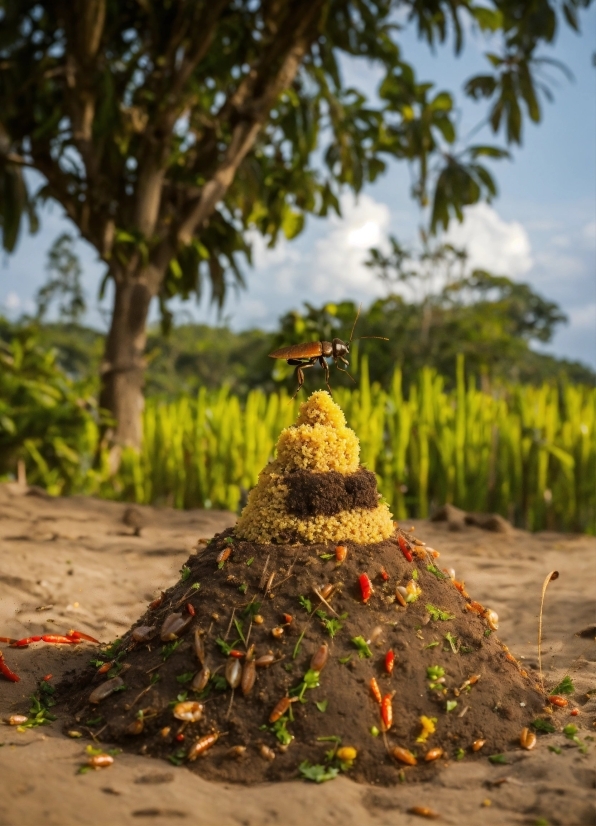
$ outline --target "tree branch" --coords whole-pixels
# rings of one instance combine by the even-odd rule
[[[236,124],[233,129],[230,143],[223,159],[210,180],[203,187],[200,197],[189,203],[184,216],[178,226],[176,236],[179,243],[187,245],[197,230],[209,217],[230,186],[240,165],[253,146],[260,130],[268,117],[271,108],[279,94],[292,83],[301,63],[315,36],[325,0],[313,0],[308,4],[303,0],[294,7],[294,13],[287,17],[282,28],[277,32],[270,49],[262,56],[259,67],[252,70],[221,110],[220,116],[233,121],[232,114],[236,115]],[[271,74],[276,65],[280,65],[278,72]]]

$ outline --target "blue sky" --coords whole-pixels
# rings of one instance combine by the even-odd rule
[[[491,204],[468,209],[464,223],[450,228],[448,238],[468,248],[471,263],[531,283],[541,294],[559,303],[570,319],[545,350],[596,366],[596,69],[591,61],[596,48],[596,5],[582,16],[582,36],[562,28],[554,48],[542,51],[563,61],[575,75],[572,83],[553,71],[555,103],[544,102],[544,117],[540,126],[526,125],[522,147],[513,151],[513,160],[494,164],[500,196]],[[308,299],[316,303],[347,298],[368,302],[385,291],[363,264],[369,245],[382,245],[390,232],[403,242],[414,243],[422,215],[409,198],[409,174],[406,165],[394,164],[375,185],[367,187],[357,200],[347,193],[342,200],[343,218],[310,219],[305,232],[292,243],[283,242],[274,250],[266,250],[258,237],[254,241],[255,267],[246,270],[248,288],[237,300],[232,292],[224,314],[234,329],[256,325],[272,328],[280,314]],[[72,229],[57,205],[47,205],[42,214],[42,228],[36,236],[22,235],[16,253],[3,259],[0,268],[0,309],[13,317],[32,309],[36,291],[44,281],[47,251],[58,234]],[[450,47],[438,47],[434,56],[427,46],[417,41],[413,32],[405,31],[400,39],[404,57],[415,65],[418,76],[454,93],[461,107],[461,135],[482,120],[483,107],[464,100],[461,89],[465,79],[484,68],[487,42],[471,34],[462,56],[455,58]],[[104,328],[110,297],[101,314],[95,297],[104,268],[91,248],[81,241],[77,247],[84,265],[84,282],[90,307],[88,322]],[[346,80],[373,93],[377,76],[365,65],[354,63],[345,66]],[[174,304],[178,321],[188,318],[216,321],[215,311],[192,302]],[[495,140],[487,130],[481,130],[473,141]]]

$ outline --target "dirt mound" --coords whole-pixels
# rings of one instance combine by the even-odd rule
[[[61,692],[63,707],[74,717],[65,726],[135,751],[191,766],[208,778],[241,782],[288,779],[299,774],[320,782],[344,770],[360,782],[392,784],[400,778],[425,779],[447,761],[497,754],[520,744],[521,731],[539,714],[546,699],[495,635],[497,614],[472,601],[451,572],[439,566],[438,553],[395,526],[385,504],[379,500],[374,476],[358,464],[359,443],[327,393],[315,393],[302,407],[296,426],[281,432],[276,458],[264,469],[235,528],[216,536],[202,552],[187,559],[179,582],[152,605],[131,630],[94,660],[87,671]]]
[[[102,659],[113,664],[107,678],[120,677],[124,687],[97,704],[88,703],[92,692],[107,680],[96,662],[69,689],[64,702],[75,718],[66,728],[90,729],[102,740],[113,741],[130,750],[184,763],[197,740],[216,731],[220,738],[193,766],[204,776],[219,780],[250,782],[296,777],[300,764],[339,767],[340,761],[328,754],[341,744],[358,750],[349,774],[358,781],[391,784],[403,769],[411,779],[422,779],[446,760],[498,754],[519,744],[520,731],[541,712],[544,700],[492,632],[483,616],[467,609],[470,603],[421,548],[410,564],[394,539],[366,547],[347,543],[347,558],[338,566],[334,546],[264,546],[233,539],[231,531],[216,538],[200,556],[190,556],[181,580]],[[273,665],[255,668],[256,681],[248,694],[231,689],[224,676],[230,671],[229,647],[244,653],[254,645],[254,662],[273,654]],[[193,691],[190,684],[201,670],[194,644],[194,633],[199,630],[211,676],[205,690]],[[393,724],[383,736],[380,708],[369,687],[374,676],[382,695],[392,695]],[[191,700],[203,704],[202,719],[190,724],[175,718],[173,704]],[[159,634],[172,613],[191,621],[179,639],[163,643]],[[415,581],[422,593],[404,608],[395,600],[396,582],[404,587]],[[313,680],[311,660],[324,643],[329,647],[328,661]],[[397,745],[416,755],[419,765],[408,767],[390,754]],[[301,696],[276,723],[269,720],[280,699]],[[375,592],[363,603],[359,577],[367,571]],[[134,642],[135,629],[154,628],[155,637],[147,643]],[[422,717],[435,721],[435,731],[421,743]],[[390,649],[396,657],[392,674],[387,674],[384,658]],[[429,764],[423,758],[432,749],[443,749],[443,756]],[[335,587],[325,604],[317,595],[328,585]],[[483,740],[485,745],[475,753],[472,745]],[[223,566],[217,559],[232,549]],[[470,686],[463,685],[476,675],[480,678]],[[246,669],[246,655],[237,661]]]

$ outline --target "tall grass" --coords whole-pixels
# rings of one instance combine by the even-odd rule
[[[361,360],[357,390],[337,389],[333,394],[362,443],[361,462],[377,473],[380,489],[397,519],[428,516],[434,507],[449,502],[469,511],[499,512],[516,524],[531,530],[548,529],[596,532],[596,390],[588,387],[547,384],[540,386],[504,385],[483,393],[472,379],[466,383],[462,361],[458,366],[456,388],[447,392],[442,378],[429,368],[421,370],[416,384],[405,394],[398,370],[388,391],[369,381],[366,358]],[[148,399],[144,415],[145,435],[142,453],[125,452],[118,477],[98,486],[103,495],[146,503],[169,504],[177,508],[208,507],[238,509],[243,493],[255,484],[260,470],[272,455],[280,430],[294,422],[298,405],[283,393],[268,395],[253,390],[243,405],[224,388],[215,393],[202,390],[195,399],[164,400]]]

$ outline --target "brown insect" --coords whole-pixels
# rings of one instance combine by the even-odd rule
[[[280,348],[268,355],[272,358],[286,360],[287,364],[296,367],[295,374],[298,381],[298,386],[293,398],[298,394],[304,383],[304,370],[310,367],[314,367],[318,362],[325,372],[325,380],[327,388],[331,394],[331,389],[329,381],[329,366],[326,359],[332,358],[338,370],[345,373],[354,381],[353,377],[349,374],[347,370],[340,366],[339,361],[349,367],[349,363],[345,357],[349,354],[355,328],[361,309],[359,307],[352,329],[349,341],[347,343],[338,338],[334,338],[332,342],[325,341],[307,342]],[[363,336],[362,338],[373,338],[388,341],[386,337],[372,336]]]

